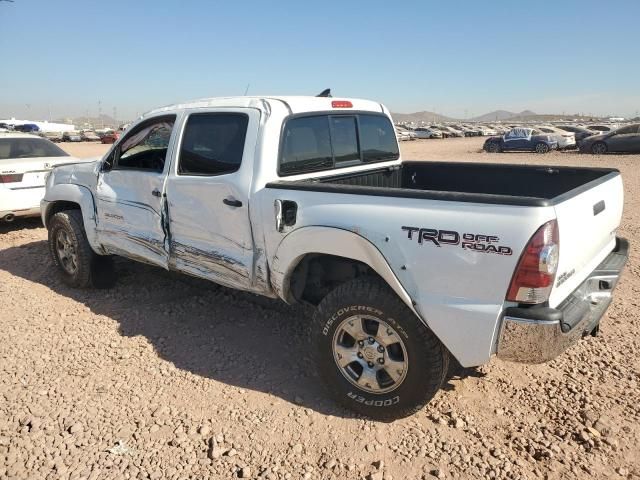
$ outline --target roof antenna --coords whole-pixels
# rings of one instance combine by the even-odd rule
[[[331,93],[331,89],[329,88],[328,88],[324,90],[319,94],[318,93],[317,97],[332,97]]]
[[[244,95],[245,96],[246,96],[250,87],[250,83],[248,83],[245,90]]]

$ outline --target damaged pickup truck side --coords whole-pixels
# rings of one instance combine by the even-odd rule
[[[494,355],[510,361],[538,363],[552,359],[585,335],[596,332],[628,255],[628,242],[616,236],[623,208],[623,185],[617,169],[402,161],[388,109],[373,101],[319,97],[239,97],[202,100],[158,109],[142,116],[98,163],[56,167],[48,177],[41,215],[48,229],[50,254],[65,283],[77,287],[104,287],[116,280],[111,255],[118,255],[209,280],[230,287],[317,308],[310,327],[317,364],[329,393],[348,408],[375,418],[396,418],[414,413],[433,397],[444,381],[451,355],[465,367],[484,364]]]

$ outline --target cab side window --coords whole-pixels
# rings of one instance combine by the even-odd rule
[[[178,175],[218,175],[236,172],[241,166],[249,118],[246,114],[236,113],[203,113],[190,115],[186,124],[181,146],[178,168]]]
[[[144,170],[156,172],[163,172],[169,144],[175,121],[175,115],[171,115],[152,119],[139,125],[129,132],[119,145],[116,154],[115,169],[127,169]]]

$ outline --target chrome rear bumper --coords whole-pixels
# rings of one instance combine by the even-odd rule
[[[498,343],[497,354],[499,358],[510,361],[535,364],[548,361],[556,357],[581,338],[597,330],[601,318],[612,301],[612,293],[627,261],[629,244],[626,239],[618,237],[616,247],[576,290],[557,308],[541,307],[522,308],[512,307],[506,309],[503,319]]]

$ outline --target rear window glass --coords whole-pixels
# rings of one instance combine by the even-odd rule
[[[365,162],[392,160],[399,158],[399,153],[397,141],[392,129],[389,128],[389,121],[385,116],[361,115],[359,119],[360,123],[360,140],[364,163]]]
[[[0,140],[0,160],[27,158],[50,157],[61,157],[68,156],[68,154],[51,142],[47,140],[39,138],[5,138]]]
[[[339,117],[330,117],[331,127],[331,141],[336,164],[356,161],[360,161],[360,151],[358,143],[357,124],[356,117],[343,116]]]
[[[322,115],[293,118],[286,123],[284,127],[279,171],[281,175],[288,175],[355,165],[359,163],[399,159],[399,152],[394,129],[387,116],[371,114],[357,114],[355,115]]]

